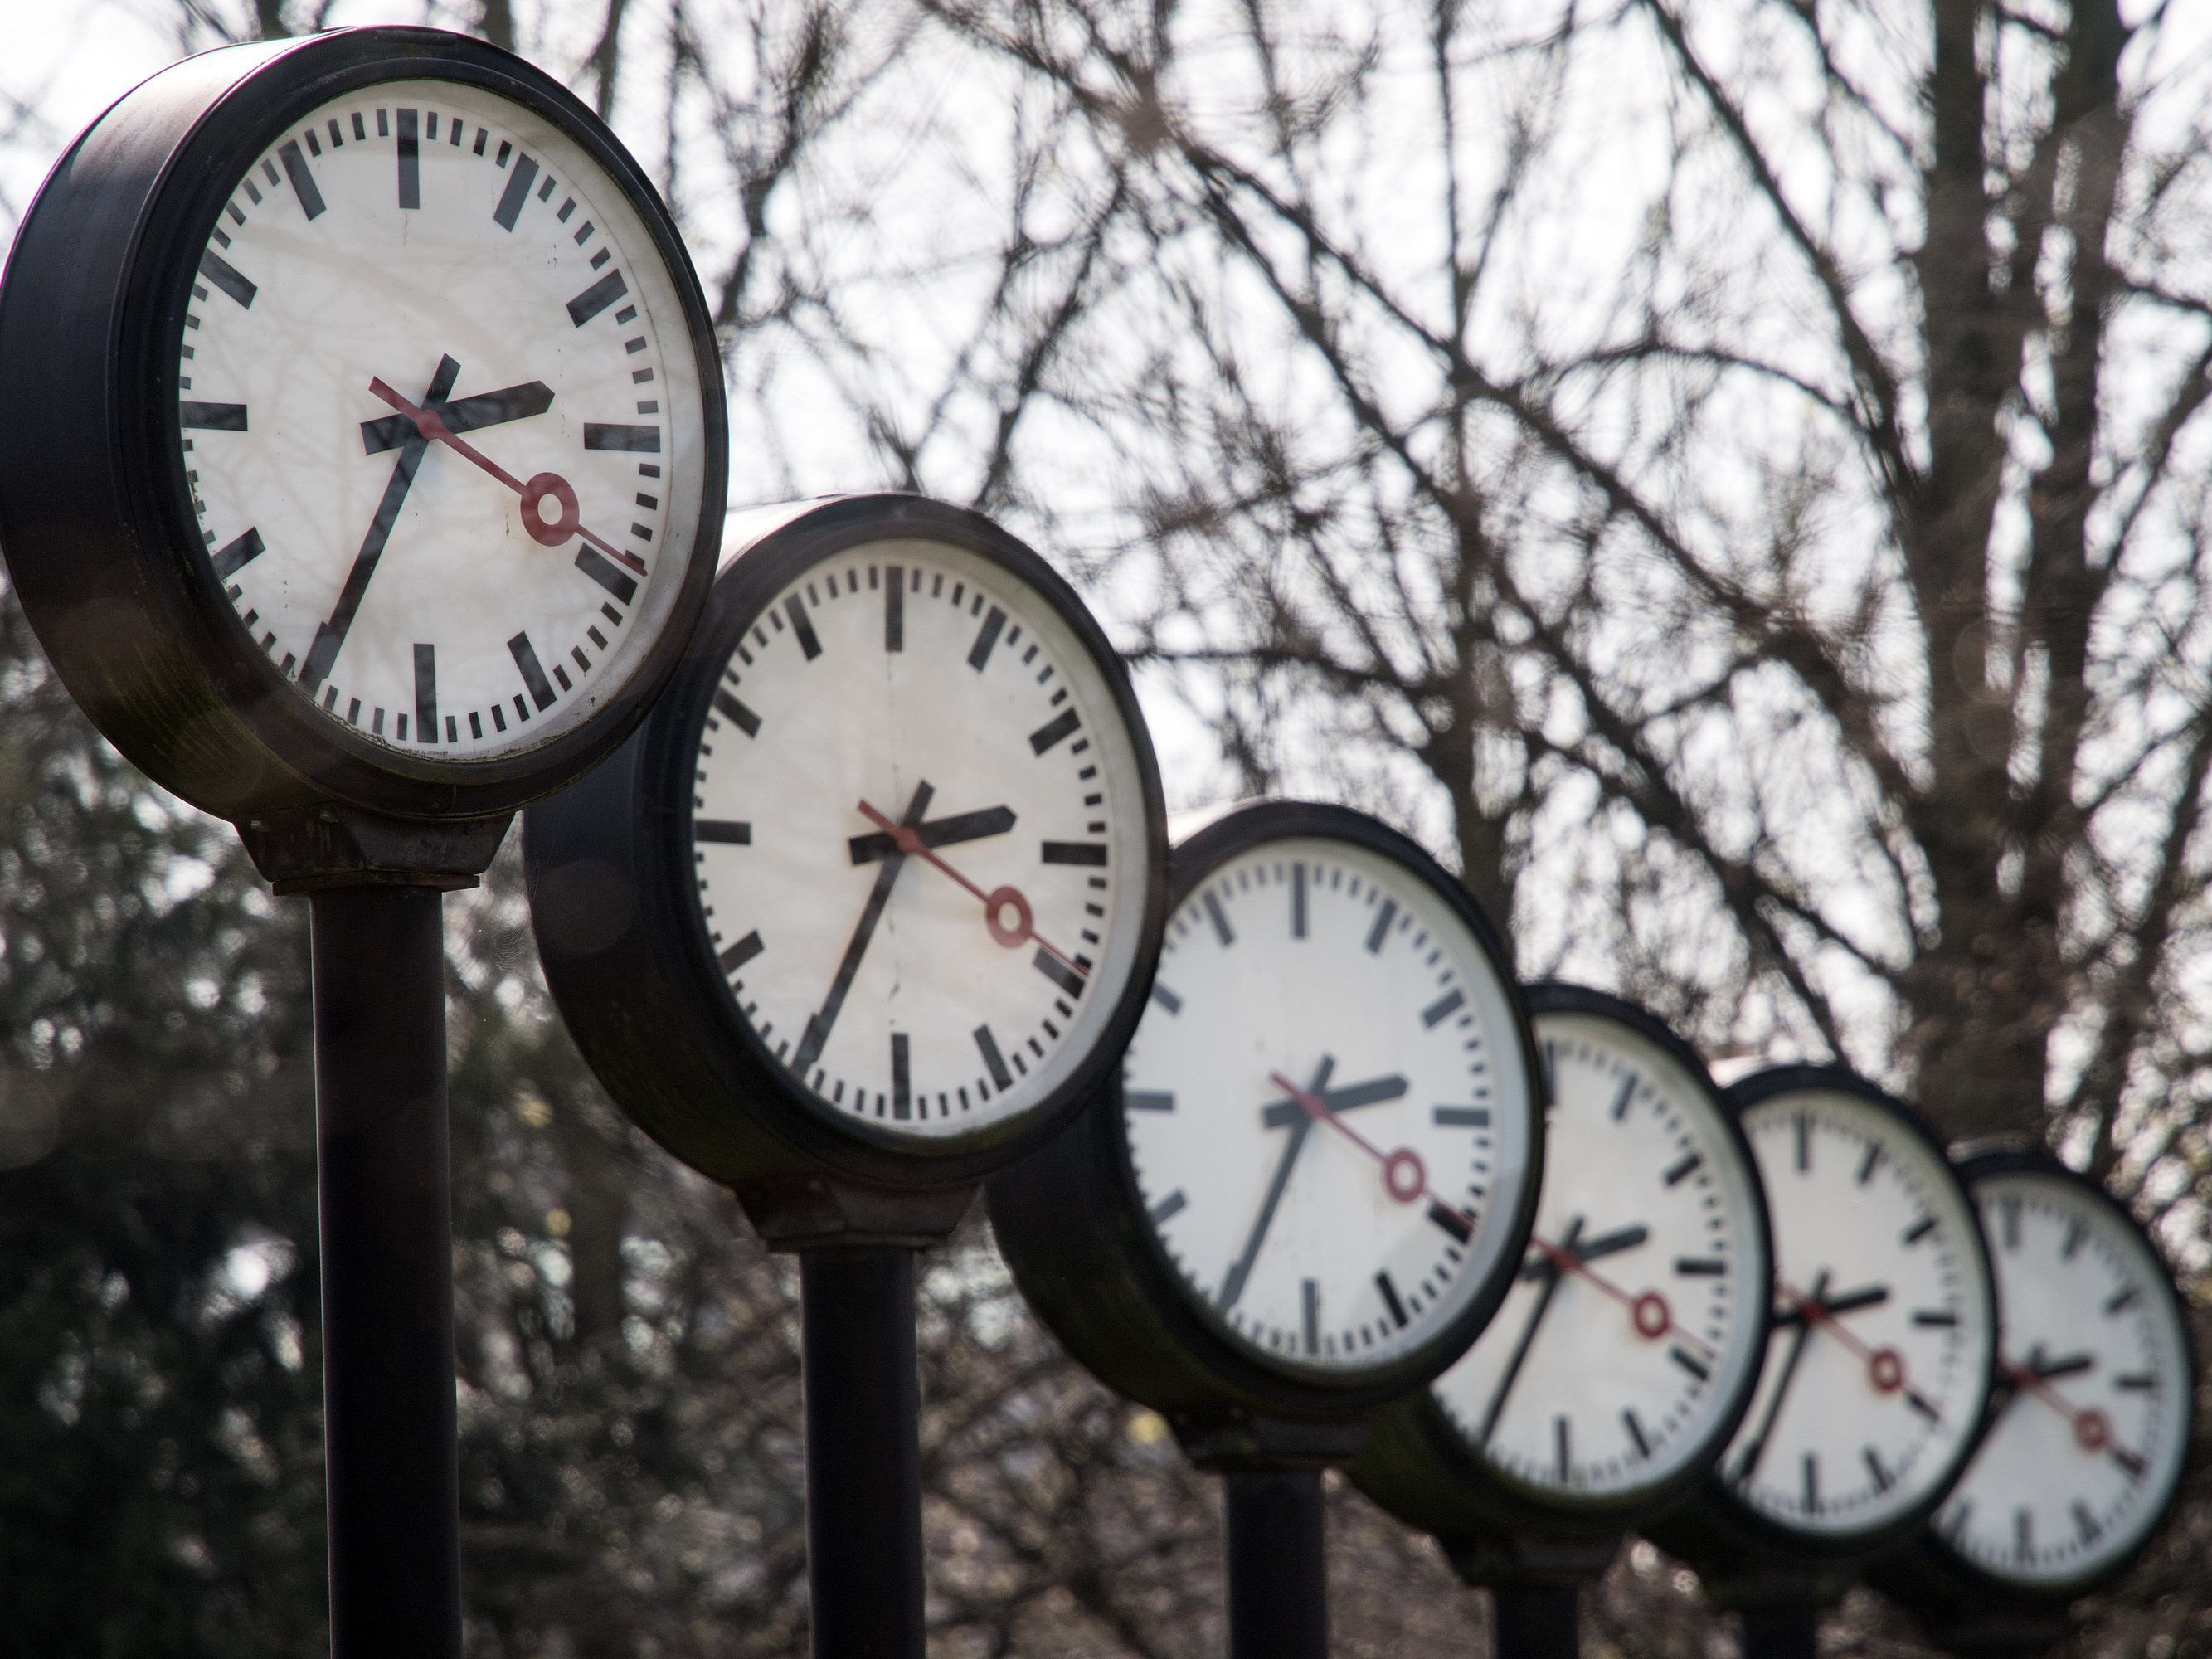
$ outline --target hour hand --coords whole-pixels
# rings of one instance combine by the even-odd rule
[[[1392,1074],[1318,1094],[1322,1103],[1333,1114],[1403,1097],[1408,1087],[1404,1076]],[[1262,1127],[1270,1129],[1309,1120],[1305,1109],[1296,1100],[1278,1101],[1262,1109]]]
[[[1642,1224],[1632,1224],[1607,1233],[1583,1239],[1572,1248],[1572,1256],[1580,1264],[1587,1263],[1643,1244],[1649,1238],[1649,1229]],[[1550,1257],[1538,1254],[1524,1266],[1521,1277],[1531,1281],[1554,1269]]]
[[[922,822],[913,828],[921,844],[933,848],[969,842],[1012,831],[1017,817],[1010,808],[1001,805]],[[852,863],[856,866],[884,859],[898,849],[896,839],[889,833],[878,831],[851,837],[848,842]]]
[[[533,381],[451,401],[441,410],[441,418],[449,431],[466,432],[545,413],[554,398],[553,392],[541,381]],[[360,422],[366,454],[373,455],[393,449],[418,434],[417,424],[407,416],[395,414]]]

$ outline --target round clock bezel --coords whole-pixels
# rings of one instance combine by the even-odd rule
[[[1080,1361],[1115,1389],[1167,1413],[1198,1420],[1239,1411],[1337,1419],[1364,1412],[1426,1382],[1455,1358],[1491,1318],[1518,1267],[1534,1217],[1543,1166],[1545,1083],[1531,1026],[1503,937],[1463,888],[1413,841],[1364,814],[1327,804],[1269,800],[1241,806],[1214,818],[1174,848],[1169,916],[1225,864],[1267,844],[1294,840],[1334,841],[1389,860],[1429,887],[1471,933],[1504,989],[1532,1098],[1527,1174],[1508,1218],[1510,1241],[1491,1278],[1453,1318],[1401,1358],[1365,1370],[1323,1370],[1261,1356],[1193,1297],[1147,1217],[1127,1142],[1119,1070],[1100,1089],[1077,1124],[1030,1158],[987,1184],[986,1196],[1001,1250],[1026,1298]]]
[[[573,1031],[603,1078],[641,1078],[634,1093],[617,1091],[625,1106],[665,1146],[694,1167],[733,1183],[813,1169],[888,1188],[943,1188],[976,1182],[1060,1129],[1119,1060],[1148,994],[1168,913],[1165,811],[1157,759],[1125,668],[1079,596],[1038,554],[981,514],[915,495],[883,494],[825,499],[777,522],[727,558],[681,669],[641,732],[609,766],[525,817],[534,915],[549,981]],[[753,1030],[731,998],[696,893],[692,801],[698,750],[715,690],[733,649],[775,599],[806,570],[857,547],[885,541],[935,542],[985,561],[1034,591],[1059,614],[1102,676],[1132,743],[1147,830],[1140,858],[1138,946],[1128,980],[1093,1045],[1049,1095],[1022,1113],[957,1134],[916,1136],[880,1127],[824,1101],[788,1072]],[[620,939],[595,951],[575,952],[562,941],[590,895],[562,896],[556,876],[559,865],[587,857],[611,862],[639,908]],[[608,1004],[643,995],[659,1005],[651,1015]],[[645,1071],[665,1071],[669,1087],[645,1089]]]
[[[2188,1314],[2167,1257],[2135,1215],[2102,1185],[2068,1165],[2042,1147],[2009,1142],[1960,1147],[1953,1164],[1971,1199],[1982,1182],[1999,1176],[2027,1176],[2063,1182],[2100,1207],[2138,1241],[2156,1268],[2159,1288],[2180,1336],[2180,1355],[2188,1376],[2181,1395],[2180,1442],[2185,1449],[2195,1433],[2197,1357]],[[2057,1611],[2118,1581],[2132,1570],[2166,1528],[2186,1481],[2190,1462],[2185,1449],[2178,1474],[2136,1542],[2123,1556],[2071,1580],[2039,1583],[1997,1576],[1955,1549],[1931,1525],[1917,1542],[1913,1553],[1924,1559],[1954,1599]],[[1884,1582],[1883,1589],[1908,1601],[1915,1600],[1909,1576],[1904,1587]]]
[[[1784,1525],[1741,1498],[1714,1463],[1686,1505],[1668,1516],[1656,1541],[1696,1559],[1730,1558],[1747,1549],[1756,1557],[1823,1565],[1867,1561],[1911,1539],[1942,1503],[1978,1446],[1988,1419],[1987,1405],[1996,1376],[1996,1305],[1994,1282],[1975,1206],[1933,1125],[1911,1106],[1856,1072],[1836,1065],[1788,1064],[1759,1071],[1728,1086],[1723,1094],[1741,1123],[1752,1109],[1782,1094],[1814,1091],[1850,1095],[1888,1118],[1929,1153],[1940,1178],[1950,1182],[1970,1224],[1964,1243],[1990,1322],[1990,1358],[1972,1405],[1972,1425],[1955,1451],[1951,1463],[1911,1509],[1881,1523],[1852,1532],[1814,1533]]]
[[[468,37],[418,27],[345,29],[269,47],[225,47],[173,66],[112,106],[62,160],[27,217],[0,294],[0,340],[17,363],[9,415],[0,419],[0,495],[23,495],[24,474],[34,475],[46,525],[23,534],[21,513],[0,514],[26,611],[69,689],[128,759],[188,801],[230,818],[329,799],[403,818],[475,818],[507,811],[565,784],[617,746],[644,716],[674,670],[712,579],[726,490],[728,433],[719,350],[694,268],[658,192],[598,117],[557,82],[518,58]],[[460,760],[400,750],[353,732],[308,702],[257,645],[228,600],[198,531],[176,425],[179,343],[201,252],[239,180],[278,137],[331,99],[386,82],[428,80],[469,87],[501,97],[563,133],[620,191],[649,236],[680,303],[684,331],[700,386],[702,494],[682,572],[665,624],[625,681],[574,727],[537,745],[490,758]],[[72,383],[106,388],[58,410],[40,389]],[[94,617],[84,616],[87,590],[102,596]],[[21,314],[62,309],[72,321]],[[82,168],[90,186],[61,187]],[[22,404],[46,416],[41,434]]]
[[[1528,1531],[1572,1538],[1598,1538],[1627,1530],[1670,1509],[1698,1486],[1741,1424],[1762,1371],[1766,1341],[1762,1301],[1760,1335],[1698,1453],[1664,1480],[1635,1491],[1580,1497],[1519,1480],[1470,1446],[1429,1384],[1382,1413],[1352,1478],[1363,1492],[1398,1517],[1448,1540],[1498,1537]],[[1600,990],[1557,980],[1526,985],[1523,994],[1533,1026],[1548,1014],[1587,1017],[1620,1026],[1680,1067],[1710,1109],[1711,1121],[1749,1180],[1759,1278],[1745,1277],[1771,1299],[1772,1241],[1762,1177],[1737,1114],[1695,1049],[1650,1010]],[[1547,1091],[1556,1100],[1556,1079],[1547,1077]]]

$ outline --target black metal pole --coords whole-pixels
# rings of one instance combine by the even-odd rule
[[[1579,1650],[1577,1587],[1500,1587],[1492,1592],[1495,1631],[1494,1650],[1497,1659],[1577,1659]]]
[[[1321,1475],[1319,1469],[1228,1470],[1224,1474],[1229,1659],[1328,1659],[1326,1563]]]
[[[1818,1617],[1815,1612],[1794,1610],[1781,1612],[1746,1612],[1741,1615],[1741,1659],[1815,1659]]]
[[[458,1659],[461,1650],[450,1185],[441,893],[427,887],[387,886],[320,890],[310,899],[320,1215],[325,1444],[333,1659]]]
[[[925,1638],[918,1431],[919,1391],[915,1339],[914,1253],[897,1245],[800,1252],[808,1545],[813,1659],[924,1659]]]

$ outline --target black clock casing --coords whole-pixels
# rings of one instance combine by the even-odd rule
[[[729,553],[683,668],[646,725],[596,771],[525,814],[525,851],[537,934],[553,997],[594,1070],[635,1120],[678,1158],[744,1194],[782,1195],[751,1203],[757,1224],[805,1231],[808,1194],[839,1186],[848,1208],[868,1193],[940,1192],[962,1206],[974,1182],[1058,1130],[1120,1055],[1148,992],[1167,908],[1165,817],[1156,759],[1126,673],[1088,608],[1042,557],[981,514],[910,495],[825,498],[794,507]],[[693,890],[692,799],[699,744],[726,660],[778,595],[819,562],[876,541],[941,542],[1009,571],[1054,606],[1103,674],[1133,740],[1149,840],[1129,877],[1142,910],[1136,967],[1091,1054],[1055,1094],[1018,1118],[923,1144],[830,1107],[792,1079],[734,1007]]]
[[[1667,1513],[1699,1483],[1741,1423],[1759,1376],[1756,1360],[1744,1369],[1709,1431],[1705,1452],[1662,1483],[1632,1492],[1580,1498],[1531,1486],[1476,1454],[1429,1387],[1414,1391],[1378,1413],[1365,1447],[1350,1473],[1363,1492],[1401,1519],[1437,1537],[1457,1559],[1503,1560],[1529,1536],[1569,1540],[1606,1540]],[[1771,1268],[1771,1238],[1755,1164],[1735,1112],[1711,1078],[1699,1055],[1662,1020],[1632,1002],[1581,985],[1545,981],[1523,988],[1530,1015],[1580,1014],[1616,1023],[1666,1054],[1705,1095],[1712,1109],[1712,1121],[1741,1158],[1755,1199],[1756,1279],[1760,1297]],[[1554,1140],[1553,1157],[1577,1155]]]
[[[331,805],[403,819],[477,820],[507,812],[576,777],[635,729],[672,671],[713,577],[726,483],[726,423],[715,336],[687,254],[653,187],[595,114],[556,81],[510,54],[467,37],[424,27],[370,27],[213,51],[182,61],[139,85],[84,132],[55,167],[18,232],[0,296],[0,544],[29,621],[70,692],[118,750],[160,784],[205,810],[236,821]],[[562,130],[606,171],[647,228],[681,298],[707,418],[702,502],[671,621],[628,680],[583,724],[539,746],[501,757],[464,762],[394,750],[320,716],[255,644],[227,601],[196,522],[183,462],[167,430],[178,405],[178,345],[203,246],[226,200],[265,147],[308,110],[348,91],[401,78],[447,80],[495,91]]]
[[[1490,1318],[1517,1267],[1535,1212],[1542,1167],[1541,1068],[1504,941],[1464,889],[1412,841],[1366,815],[1334,805],[1268,800],[1218,816],[1174,848],[1171,912],[1228,860],[1266,842],[1307,837],[1340,841],[1389,860],[1430,886],[1474,937],[1497,971],[1515,1010],[1512,1031],[1532,1092],[1528,1170],[1506,1229],[1511,1243],[1495,1276],[1430,1343],[1392,1365],[1363,1376],[1325,1379],[1261,1364],[1231,1340],[1194,1304],[1145,1215],[1125,1130],[1118,1068],[1065,1131],[986,1184],[986,1199],[1000,1248],[1027,1301],[1072,1354],[1112,1388],[1165,1414],[1194,1452],[1246,1423],[1344,1423],[1431,1377],[1455,1359]]]

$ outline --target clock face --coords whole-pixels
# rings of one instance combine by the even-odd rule
[[[2001,1322],[2001,1405],[1989,1434],[1936,1519],[1937,1532],[1951,1548],[1990,1575],[2032,1588],[2058,1588],[2091,1577],[2127,1559],[2156,1525],[2183,1470],[2194,1376],[2166,1271],[2136,1231],[2080,1177],[2020,1170],[1982,1177],[1973,1184],[1997,1285]]]
[[[804,1099],[843,1121],[908,1140],[951,1140],[1016,1120],[1044,1104],[1091,1061],[1138,972],[1154,881],[1146,763],[1111,676],[1052,599],[1006,563],[944,541],[875,540],[815,560],[748,620],[727,653],[697,739],[690,830],[697,908],[734,1013]]]
[[[1939,1150],[1881,1105],[1843,1088],[1790,1087],[1752,1104],[1741,1117],[1767,1192],[1776,1259],[1774,1320],[1763,1371],[1741,1430],[1720,1461],[1720,1474],[1753,1510],[1790,1531],[1836,1539],[1874,1531],[1908,1516],[1946,1486],[1973,1438],[1985,1403],[1995,1323],[1975,1217]]]
[[[694,343],[678,284],[637,204],[574,137],[530,108],[477,85],[428,79],[374,84],[318,107],[277,137],[236,183],[201,252],[179,344],[176,444],[211,569],[240,624],[294,692],[371,747],[423,760],[487,761],[546,743],[587,721],[636,672],[674,613],[701,512],[707,422]]]
[[[1554,1089],[1547,1137],[1559,1153],[1547,1159],[1534,1243],[1504,1304],[1469,1352],[1431,1386],[1448,1417],[1479,1457],[1516,1483],[1565,1500],[1619,1499],[1663,1486],[1707,1457],[1729,1424],[1764,1346],[1770,1272],[1759,1179],[1721,1102],[1667,1048],[1626,1022],[1587,1012],[1539,1012],[1535,1024]]]
[[[1421,874],[1397,860],[1334,837],[1287,837],[1249,847],[1212,872],[1172,915],[1151,1002],[1126,1055],[1125,1135],[1137,1187],[1160,1246],[1192,1303],[1246,1352],[1277,1369],[1346,1378],[1417,1356],[1490,1289],[1516,1250],[1534,1144],[1532,1095],[1510,987],[1474,932]]]

